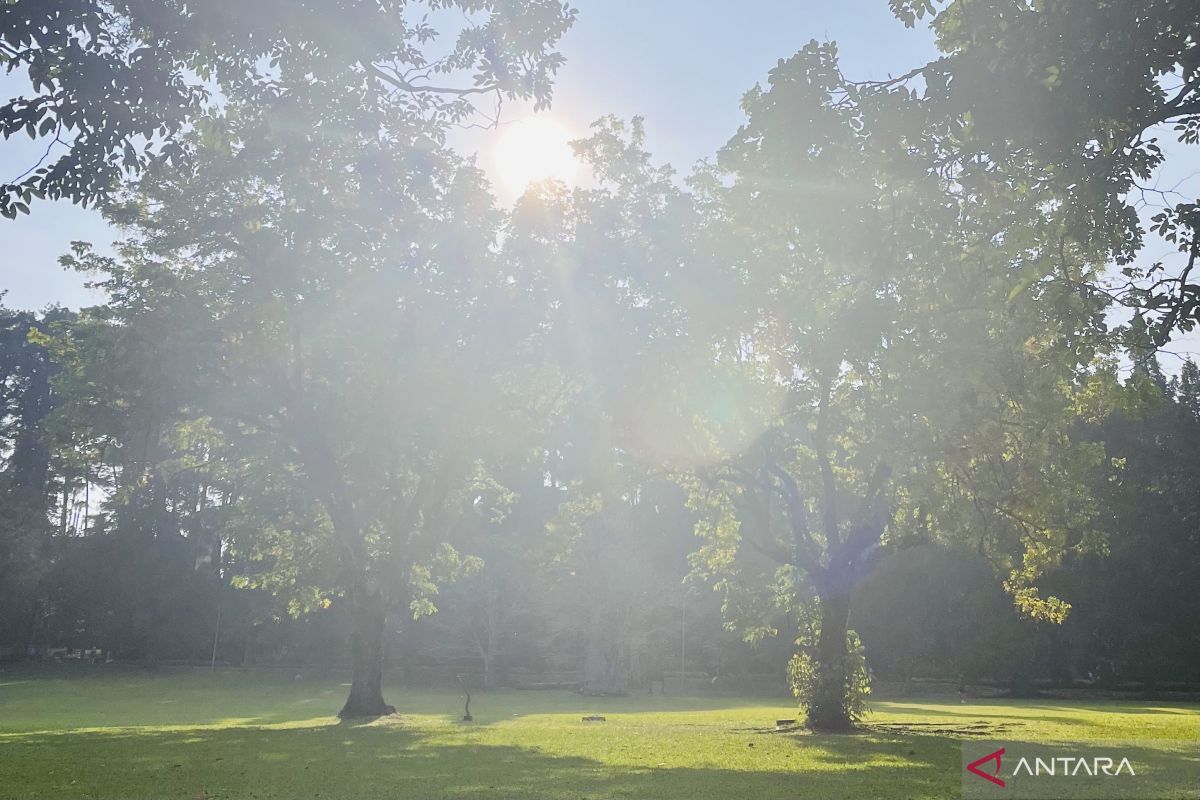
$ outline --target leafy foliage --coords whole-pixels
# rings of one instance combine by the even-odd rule
[[[833,664],[820,664],[807,652],[796,653],[789,662],[787,668],[789,684],[802,709],[812,718],[837,718],[858,721],[870,710],[867,701],[871,691],[865,650],[861,641],[855,631],[848,631],[844,655]]]
[[[1196,146],[1200,129],[1200,21],[1191,5],[1170,0],[1129,3],[1118,0],[1043,0],[1037,2],[890,0],[891,9],[908,27],[927,19],[943,56],[887,85],[922,80],[924,94],[938,114],[953,122],[956,145],[952,158],[962,168],[964,186],[997,184],[1051,187],[1072,237],[1104,250],[1124,269],[1116,292],[1122,301],[1150,312],[1158,320],[1156,339],[1166,341],[1173,329],[1192,330],[1200,303],[1200,291],[1191,276],[1197,257],[1197,211],[1194,199],[1151,182],[1173,148],[1162,140],[1170,138],[1187,149]],[[1179,265],[1163,263],[1145,239],[1152,232],[1182,254]],[[1147,231],[1138,215],[1143,204],[1157,210]]]
[[[186,131],[205,115],[229,102],[286,108],[293,122],[321,125],[317,110],[340,98],[348,115],[323,119],[326,125],[361,131],[374,125],[405,124],[413,115],[445,122],[461,120],[473,113],[475,99],[494,95],[495,100],[530,98],[541,108],[550,102],[552,77],[564,60],[551,48],[574,21],[575,11],[557,0],[524,0],[518,3],[465,0],[433,0],[421,3],[361,0],[273,0],[250,3],[228,0],[186,4],[164,0],[136,1],[66,0],[48,3],[29,0],[7,4],[0,20],[0,62],[8,72],[26,70],[31,91],[0,106],[0,131],[6,139],[22,133],[49,141],[45,156],[12,182],[0,186],[0,215],[28,213],[32,198],[68,198],[77,203],[106,203],[119,190],[123,177],[150,167],[182,169],[187,155]],[[450,11],[462,12],[460,28],[439,31],[429,17],[450,19]],[[441,33],[455,40],[438,55],[432,45]]]

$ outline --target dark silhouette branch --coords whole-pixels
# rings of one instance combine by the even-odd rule
[[[378,78],[388,84],[403,91],[416,94],[421,93],[446,94],[461,96],[487,94],[499,90],[499,84],[487,84],[482,86],[465,88],[424,85],[416,85],[398,75],[390,74],[383,68],[374,64],[368,64],[367,69]]]

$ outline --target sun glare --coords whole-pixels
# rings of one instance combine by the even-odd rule
[[[535,116],[511,124],[505,127],[496,146],[494,154],[497,174],[505,189],[519,195],[532,183],[547,179],[555,179],[571,184],[580,166],[569,144],[573,136],[564,126],[549,117]]]

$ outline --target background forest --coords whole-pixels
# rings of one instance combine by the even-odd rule
[[[230,500],[183,467],[171,469],[154,501],[136,505],[120,493],[137,469],[113,448],[92,458],[52,451],[47,442],[60,400],[50,387],[58,368],[36,335],[73,313],[3,312],[3,444],[9,454],[0,477],[5,531],[3,567],[3,652],[5,659],[94,657],[132,663],[278,667],[306,674],[346,668],[347,609],[339,597],[306,605],[268,590],[268,562],[224,543],[213,526]],[[862,587],[850,613],[876,677],[984,681],[1028,689],[1034,682],[1153,689],[1194,688],[1200,681],[1200,623],[1192,600],[1200,593],[1196,523],[1200,508],[1200,370],[1189,361],[1175,378],[1165,379],[1152,358],[1140,361],[1123,391],[1136,396],[1136,412],[1120,412],[1078,430],[1080,438],[1104,443],[1106,464],[1090,477],[1107,551],[1070,557],[1044,577],[1045,587],[1074,606],[1061,625],[1023,619],[977,548],[914,538],[888,548]],[[569,495],[565,479],[526,469],[501,478],[520,497],[502,519],[472,518],[462,531],[463,549],[481,560],[436,593],[436,615],[400,619],[388,629],[388,671],[413,685],[447,685],[458,672],[479,686],[564,686],[604,692],[679,691],[679,669],[688,670],[687,691],[782,691],[796,624],[785,608],[763,607],[753,637],[724,623],[722,594],[696,575],[689,558],[696,549],[695,516],[681,487],[662,477],[638,476],[620,528],[547,524]],[[146,440],[145,429],[124,432],[132,443]],[[185,463],[186,441],[170,457]]]

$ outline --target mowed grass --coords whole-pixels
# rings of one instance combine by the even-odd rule
[[[1012,741],[1153,740],[1153,747],[1194,753],[1200,730],[1200,709],[1184,704],[1032,701],[875,701],[865,731],[851,736],[772,732],[775,719],[797,716],[787,699],[680,698],[640,695],[618,698],[588,698],[565,692],[479,692],[472,701],[473,723],[457,722],[463,706],[458,693],[393,689],[387,692],[399,715],[369,723],[340,723],[335,716],[346,687],[335,681],[280,681],[238,674],[96,674],[65,678],[0,674],[0,798],[43,798],[290,798],[734,798],[950,798],[960,796],[960,740],[980,735]],[[582,714],[606,714],[607,723],[582,723]]]

